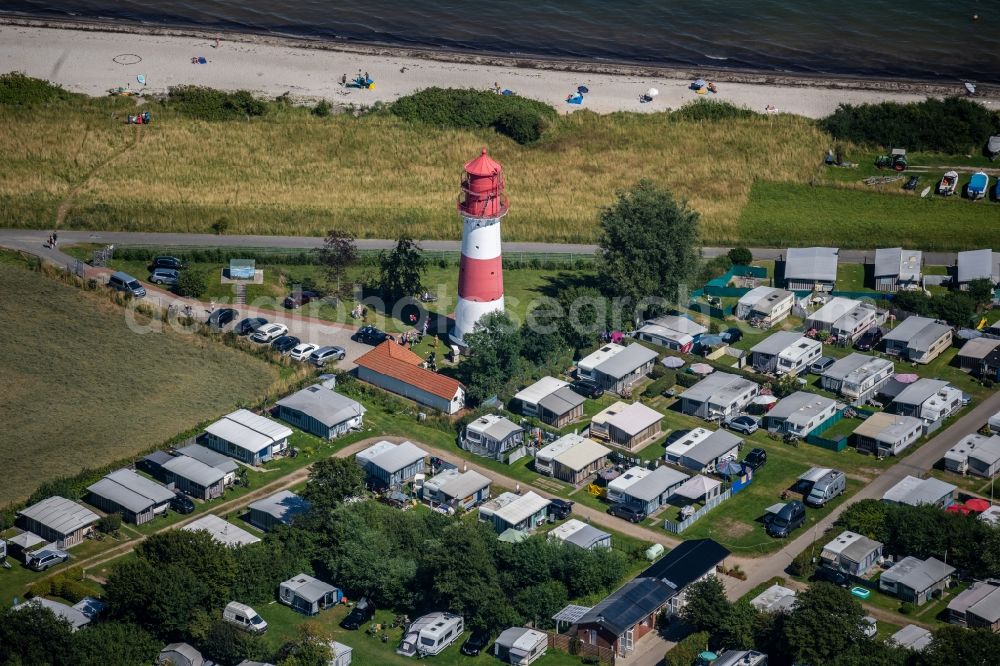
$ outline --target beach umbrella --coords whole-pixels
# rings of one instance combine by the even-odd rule
[[[577,91],[578,93],[583,94],[589,93],[589,88],[586,86],[581,86],[583,85],[579,86],[578,85]]]
[[[951,505],[947,507],[946,512],[953,513],[960,513],[963,515],[967,515],[972,511],[965,505],[960,503],[956,503]]]
[[[990,508],[990,504],[988,500],[977,498],[973,498],[965,501],[965,506],[977,513],[982,513]]]
[[[701,88],[706,86],[707,84],[705,80],[699,78],[692,84],[696,88]]]
[[[613,331],[610,336],[613,343],[619,343],[625,338],[624,334],[620,331]]]
[[[690,368],[693,373],[699,375],[707,375],[712,373],[714,369],[711,365],[704,363],[695,363]]]
[[[726,476],[737,476],[743,473],[743,465],[736,461],[730,460],[721,464],[718,468],[719,474]]]
[[[705,335],[700,338],[700,343],[705,346],[712,346],[724,344],[721,335]]]
[[[646,96],[650,98],[655,98],[659,93],[658,89],[654,88],[649,88],[646,93]]]
[[[918,374],[908,373],[902,374],[895,374],[895,380],[903,384],[910,384],[916,382],[919,378]]]
[[[759,395],[752,399],[752,404],[759,405],[770,405],[778,402],[778,398],[772,395]]]
[[[665,367],[670,368],[679,368],[686,364],[684,360],[678,357],[672,356],[666,356],[661,362]]]

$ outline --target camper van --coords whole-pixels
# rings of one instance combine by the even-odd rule
[[[258,634],[265,632],[268,626],[266,621],[261,618],[257,612],[249,606],[238,602],[233,601],[226,606],[223,612],[223,620],[236,626],[246,631]]]
[[[812,488],[809,493],[805,498],[805,503],[816,508],[822,507],[829,501],[845,492],[846,488],[846,477],[843,472],[835,470],[830,470],[813,484]]]
[[[464,622],[462,617],[447,612],[436,612],[421,617],[410,624],[396,653],[405,656],[425,656],[436,655],[453,643],[462,635],[464,628]]]

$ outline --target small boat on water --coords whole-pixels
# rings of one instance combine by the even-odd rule
[[[973,174],[968,185],[967,190],[969,198],[973,200],[977,200],[985,197],[988,187],[989,181],[989,177],[984,171],[980,171]]]
[[[938,194],[944,196],[949,196],[955,193],[958,183],[958,173],[955,171],[947,171],[944,175],[939,184],[937,190]]]

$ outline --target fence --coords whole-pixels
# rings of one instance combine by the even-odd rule
[[[819,436],[846,417],[844,413],[851,409],[859,418],[867,418],[875,412],[860,409],[856,407],[848,407],[836,413],[824,422],[818,426],[805,437],[805,441],[810,444],[826,449],[839,452],[846,448],[850,439],[852,433],[843,436],[837,439],[831,439]]]
[[[664,519],[664,528],[668,531],[674,534],[680,534],[712,509],[730,498],[733,493],[731,487],[719,495],[711,499],[701,508],[696,511],[689,517],[679,522],[672,521],[668,519]]]
[[[587,657],[596,657],[603,664],[614,665],[616,661],[616,654],[613,649],[601,646],[588,644],[581,641],[576,637],[571,635],[546,632],[548,636],[548,646],[574,656]]]

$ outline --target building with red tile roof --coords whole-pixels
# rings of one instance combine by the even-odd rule
[[[422,367],[423,360],[416,354],[392,341],[387,340],[356,360],[358,378],[386,390],[413,400],[418,403],[448,414],[456,413],[465,406],[465,387],[457,380]]]

